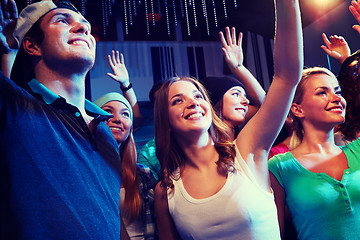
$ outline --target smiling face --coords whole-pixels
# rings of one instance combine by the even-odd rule
[[[338,82],[336,78],[332,76],[325,74],[315,74],[310,76],[305,84],[304,92],[301,103],[297,104],[293,103],[292,110],[295,115],[296,116],[303,119],[303,126],[308,122],[312,124],[322,124],[318,127],[328,124],[332,127],[345,121],[345,112],[346,102],[341,95],[341,90]],[[294,111],[294,106],[297,106],[298,110]]]
[[[87,64],[84,66],[92,67],[95,60],[95,40],[91,33],[91,24],[81,15],[71,10],[63,8],[59,8],[51,11],[44,16],[40,24],[40,27],[44,33],[44,38],[42,42],[39,46],[40,53],[46,64],[56,67],[64,63],[67,63],[71,60],[77,60],[75,66],[73,61],[71,61],[72,67],[78,66],[82,64]]]
[[[221,113],[222,120],[228,124],[229,125],[233,127],[233,128],[242,124],[245,122],[245,116],[248,110],[248,107],[249,101],[246,97],[246,94],[245,89],[239,86],[235,86],[235,87],[230,88],[223,96],[222,108]]]
[[[124,103],[117,101],[110,101],[103,105],[101,108],[102,109],[110,114],[114,116],[107,123],[111,130],[115,139],[119,145],[125,140],[127,139],[131,131],[132,124],[130,116],[130,112],[129,110]]]
[[[185,80],[184,80],[174,82],[169,88],[168,99],[168,110],[170,126],[171,130],[179,136],[189,133],[194,132],[202,133],[207,132],[211,125],[212,121],[211,111],[209,102],[205,101],[203,94],[198,90],[194,84],[190,82]]]

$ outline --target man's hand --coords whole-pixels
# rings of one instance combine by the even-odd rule
[[[15,41],[13,37],[13,34],[18,16],[18,12],[16,4],[14,0],[1,0],[0,11],[0,50],[2,54],[6,54],[10,52],[11,51],[17,51],[17,47],[15,43]]]

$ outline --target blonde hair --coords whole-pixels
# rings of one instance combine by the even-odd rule
[[[172,189],[173,187],[172,178],[177,178],[173,174],[176,169],[182,167],[185,160],[185,156],[182,150],[176,141],[170,128],[168,106],[168,95],[170,86],[175,82],[182,81],[187,81],[193,84],[198,89],[210,106],[212,118],[212,123],[209,130],[210,135],[214,143],[216,151],[219,153],[219,159],[216,163],[221,171],[233,171],[234,167],[235,149],[233,143],[229,141],[229,133],[230,129],[221,121],[211,106],[208,95],[204,87],[197,80],[190,77],[178,77],[166,80],[158,91],[156,98],[154,110],[155,133],[156,155],[160,162],[161,166],[161,186]]]
[[[327,75],[336,79],[336,76],[329,70],[323,67],[312,67],[303,70],[301,79],[296,89],[293,101],[293,103],[300,104],[302,103],[303,98],[306,87],[306,85],[310,77],[317,74],[323,74]],[[290,114],[293,119],[293,123],[292,127],[295,132],[297,137],[298,137],[297,141],[302,141],[303,137],[303,127],[301,122],[299,118],[297,117],[290,110]]]

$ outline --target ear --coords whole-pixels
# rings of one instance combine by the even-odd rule
[[[301,105],[302,104],[292,103],[291,106],[290,111],[291,109],[291,111],[295,116],[299,118],[303,118],[304,117],[304,113],[302,108]]]
[[[24,49],[29,55],[36,56],[41,56],[41,51],[38,44],[32,39],[29,37],[25,37],[22,44]]]

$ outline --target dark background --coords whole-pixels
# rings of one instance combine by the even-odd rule
[[[93,33],[98,41],[214,41],[218,41],[218,32],[226,26],[234,26],[239,31],[245,32],[247,31],[256,33],[269,38],[273,38],[274,34],[274,4],[272,0],[155,0],[73,0],[72,2],[85,16],[92,25]],[[300,4],[302,15],[303,27],[305,27],[343,2],[339,0],[300,0]],[[22,0],[17,2],[20,11],[29,1]],[[206,7],[208,26],[204,14],[204,7]],[[217,26],[215,20],[214,8],[216,11]],[[126,16],[124,9],[124,2],[126,5]],[[153,22],[153,14],[156,18]],[[195,27],[195,18],[197,24]]]

